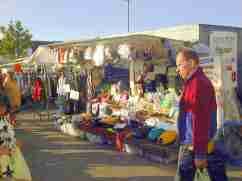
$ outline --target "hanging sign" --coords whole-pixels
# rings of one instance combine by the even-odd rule
[[[210,47],[211,55],[214,61],[213,65],[214,65],[213,71],[215,75],[212,80],[215,87],[217,103],[217,119],[218,127],[222,126],[225,120],[236,120],[240,118],[239,113],[235,91],[235,87],[237,86],[237,64],[238,40],[237,33],[233,32],[212,32],[210,35]]]

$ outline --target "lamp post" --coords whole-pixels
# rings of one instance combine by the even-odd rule
[[[130,32],[130,1],[132,0],[127,0],[128,4],[128,32]]]
[[[131,1],[133,0],[122,0],[126,2],[127,2],[128,8],[127,12],[128,14],[127,19],[128,17],[128,22],[127,20],[128,26],[128,32],[130,32],[130,9]]]

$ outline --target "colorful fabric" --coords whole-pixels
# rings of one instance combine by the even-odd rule
[[[16,73],[18,73],[22,72],[22,68],[21,64],[15,64],[14,68]]]
[[[176,131],[166,131],[162,133],[159,138],[158,142],[164,145],[170,144],[175,142],[176,141],[177,135]]]
[[[151,129],[150,133],[149,131],[148,139],[152,141],[155,141],[162,133],[162,132],[166,131],[162,128],[154,128],[152,129]]]
[[[217,113],[215,93],[214,89],[210,80],[206,77],[201,68],[198,68],[196,72],[184,83],[184,87],[180,102],[180,114],[178,119],[178,123],[179,137],[181,144],[192,144],[194,148],[195,154],[198,159],[202,159],[206,158],[207,154],[207,147],[208,143],[214,136],[217,130],[216,111]]]
[[[31,181],[32,179],[29,168],[19,148],[17,146],[16,149],[12,152],[11,156],[7,155],[3,155],[0,157],[1,173],[1,178],[3,178],[7,180],[9,178],[13,178],[13,180],[18,180]]]

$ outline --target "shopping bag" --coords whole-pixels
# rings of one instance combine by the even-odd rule
[[[210,177],[208,173],[207,169],[197,169],[195,174],[194,181],[211,181]]]
[[[71,90],[70,85],[71,84],[65,84],[64,87],[64,92],[66,93],[70,93]]]
[[[79,92],[77,91],[71,90],[70,93],[70,99],[78,101],[79,99]]]

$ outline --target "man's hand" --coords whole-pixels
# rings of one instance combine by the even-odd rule
[[[208,167],[208,164],[207,159],[195,159],[195,167],[199,169],[206,168]]]

